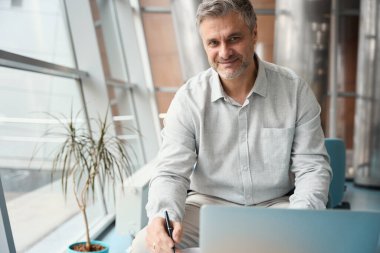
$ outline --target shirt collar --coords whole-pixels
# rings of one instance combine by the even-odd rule
[[[219,99],[224,97],[224,93],[219,77],[218,73],[213,69],[212,68],[211,86],[211,101],[214,102]]]
[[[258,67],[258,72],[254,85],[253,89],[253,93],[255,93],[263,97],[266,97],[267,93],[267,78],[265,69],[265,65],[263,61],[255,54],[255,56],[253,56],[257,59]]]
[[[258,67],[258,72],[252,92],[264,97],[266,97],[267,91],[267,81],[265,69],[265,66],[262,60],[255,54],[255,56],[253,56],[257,59]],[[213,69],[212,68],[211,87],[212,91],[211,92],[211,101],[214,102],[219,99],[224,97],[224,91],[220,81],[218,73]],[[252,94],[248,95],[251,96]]]

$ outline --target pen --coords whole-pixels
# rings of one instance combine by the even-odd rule
[[[170,226],[170,221],[169,216],[167,211],[165,209],[165,214],[166,228],[169,235],[172,240],[173,238],[173,234],[172,236],[173,229],[171,225]],[[175,245],[173,248],[173,253],[175,253]]]

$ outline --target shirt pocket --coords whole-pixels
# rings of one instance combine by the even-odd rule
[[[262,128],[261,133],[261,144],[263,155],[264,165],[265,169],[273,170],[277,171],[282,170],[288,171],[290,164],[290,160],[293,140],[294,136],[295,128]]]

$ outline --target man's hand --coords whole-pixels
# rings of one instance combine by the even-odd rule
[[[175,244],[180,242],[182,237],[182,225],[180,222],[176,222],[172,221],[173,231],[173,241],[169,236],[166,230],[165,225],[165,219],[160,217],[155,217],[150,223],[147,227],[147,231],[146,242],[148,247],[152,253],[173,253],[173,248]]]

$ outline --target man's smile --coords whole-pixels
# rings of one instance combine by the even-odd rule
[[[218,64],[225,65],[231,65],[240,59],[238,58],[240,57],[236,57],[226,60],[220,60],[219,59]]]

